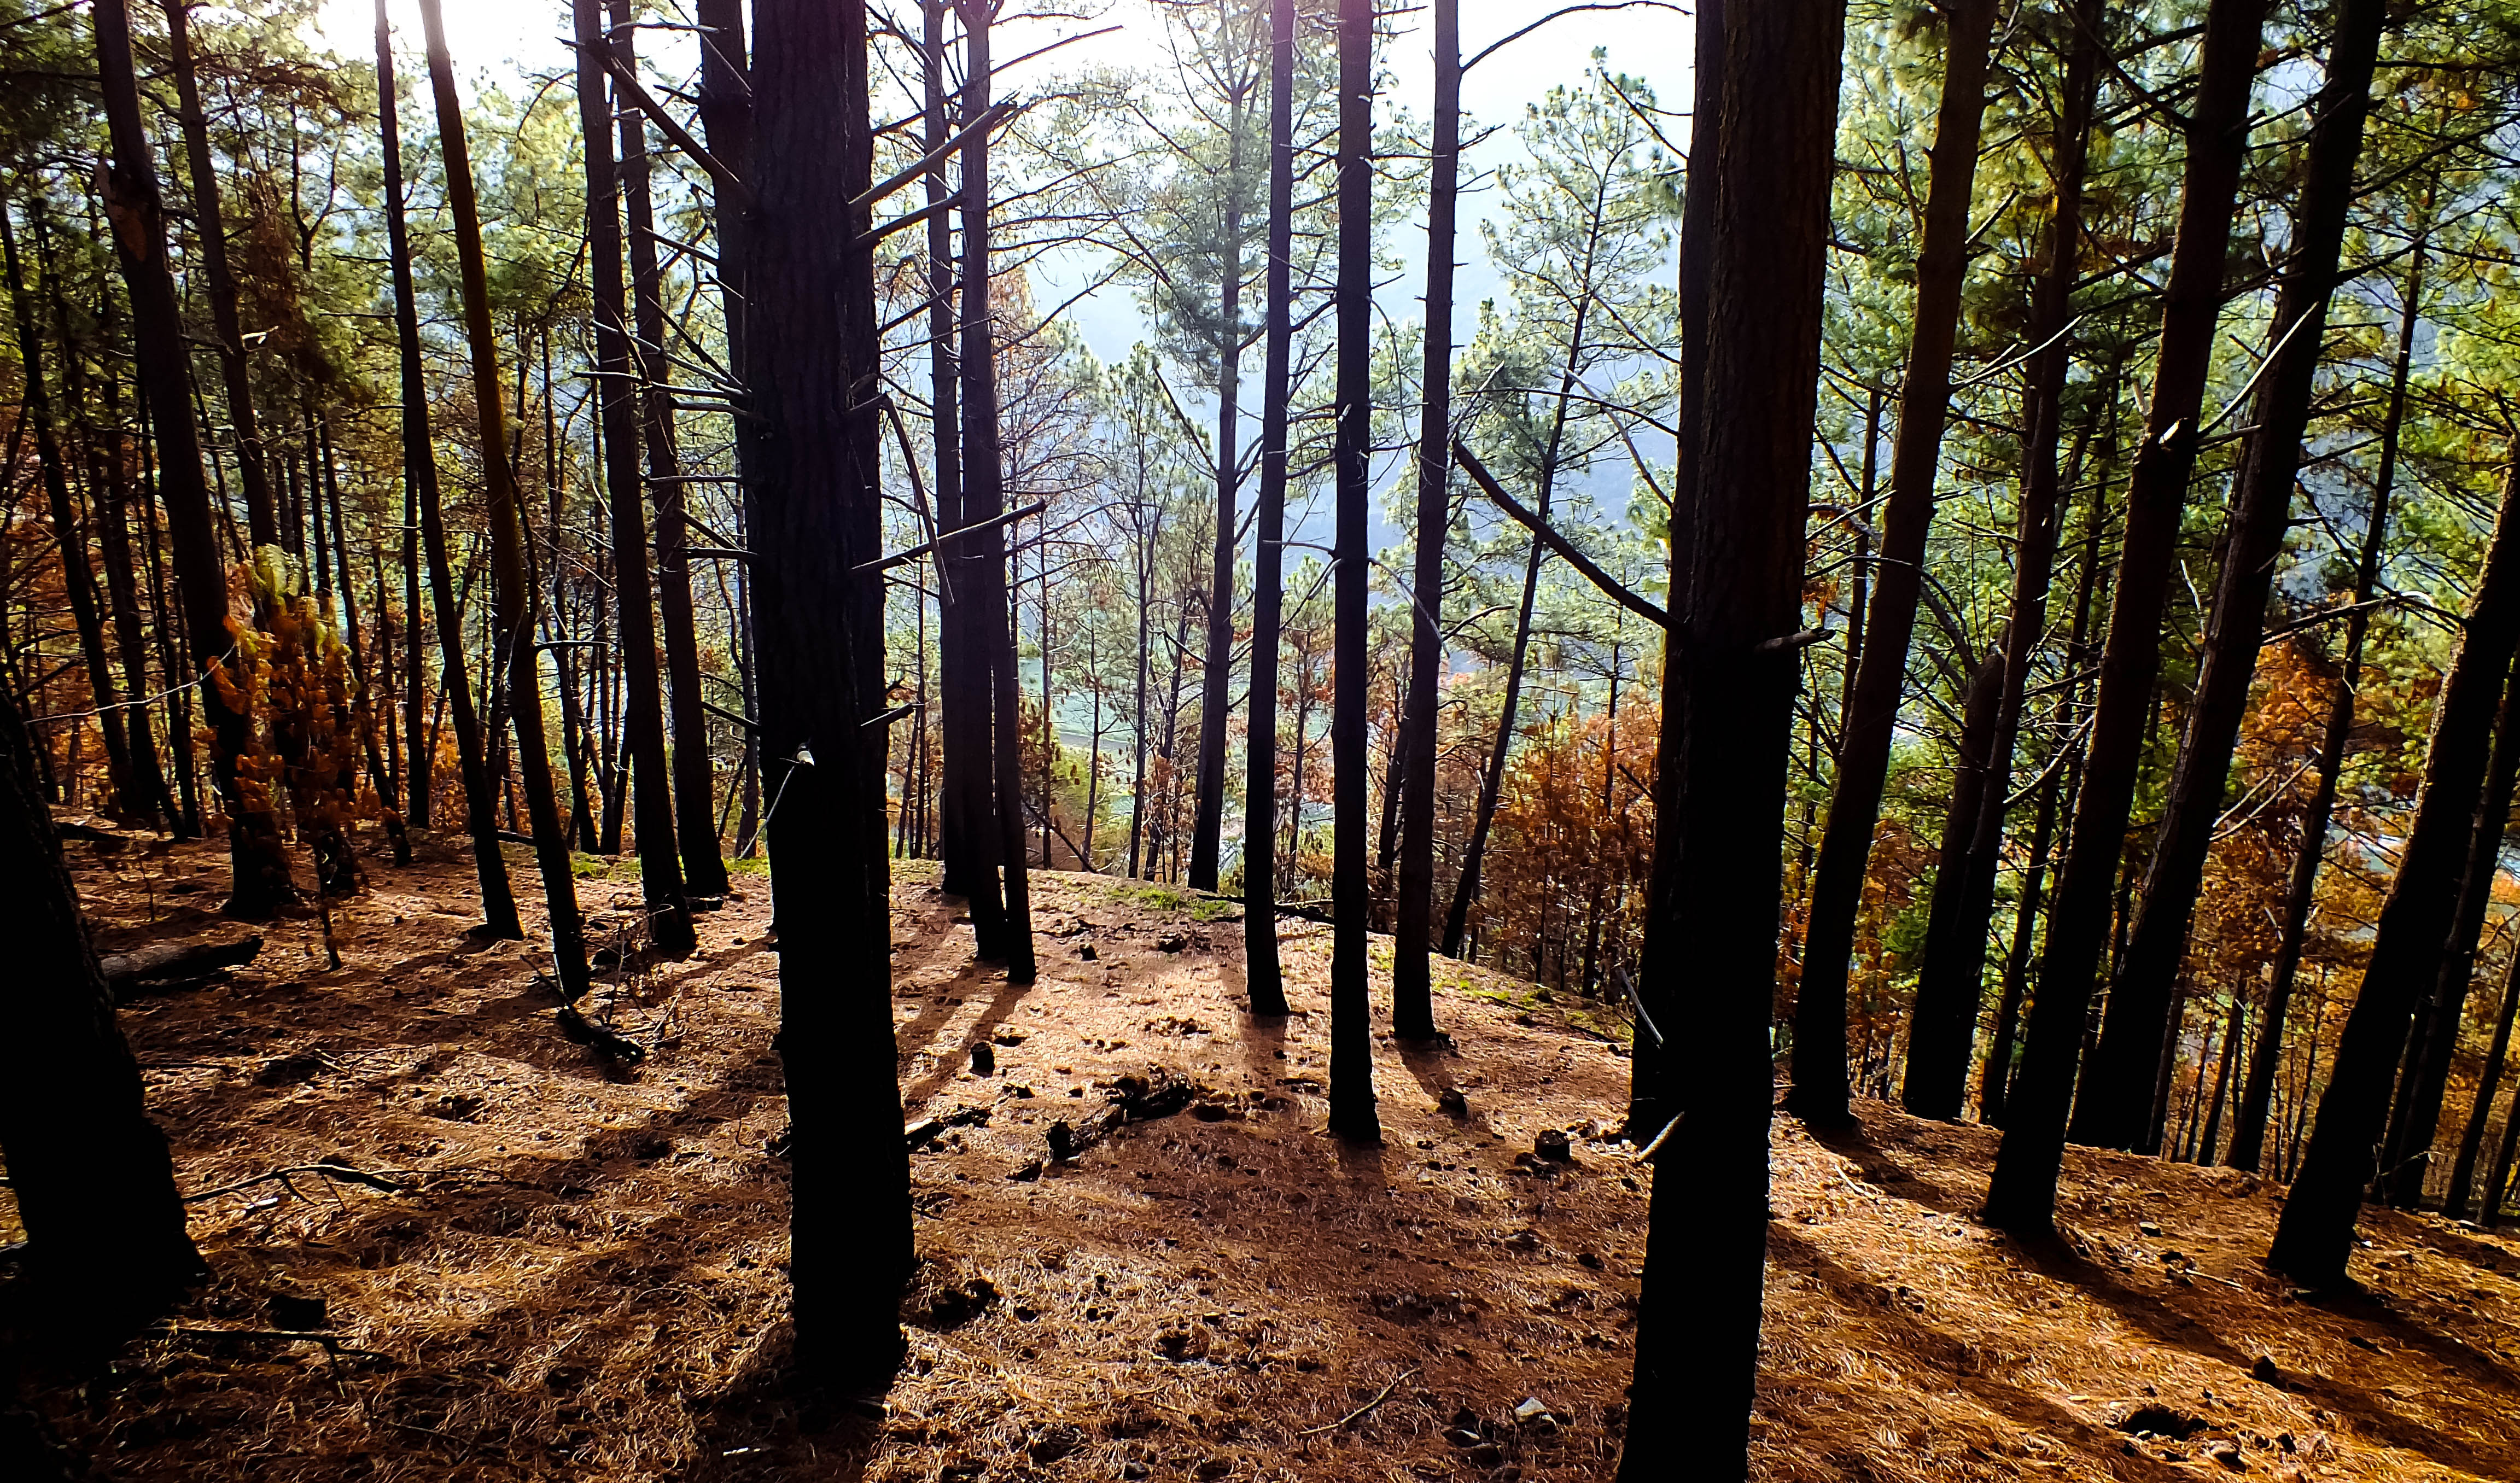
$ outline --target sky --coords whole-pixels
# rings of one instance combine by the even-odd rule
[[[1674,6],[1641,3],[1625,9],[1569,14],[1485,59],[1463,78],[1463,108],[1476,124],[1509,124],[1556,84],[1579,81],[1594,47],[1606,47],[1611,67],[1646,80],[1665,109],[1686,108],[1690,75],[1691,19]],[[570,29],[565,5],[515,0],[441,0],[449,43],[460,78],[514,85],[521,77],[564,71],[573,65],[561,37]],[[1119,26],[1005,73],[998,82],[1001,96],[1016,96],[1054,75],[1089,65],[1163,68],[1162,23],[1142,0],[1089,0],[1090,19],[1007,22],[998,52],[1017,56],[1066,35]],[[1432,109],[1431,28],[1422,0],[1392,20],[1385,54],[1390,97],[1422,117]],[[1124,357],[1145,328],[1126,291],[1114,290],[1079,306],[1074,315],[1091,350],[1105,361]],[[1489,192],[1465,197],[1461,227],[1462,257],[1457,288],[1457,331],[1465,336],[1478,303],[1497,280],[1481,259],[1477,224],[1495,199]],[[1466,57],[1550,12],[1529,0],[1460,0],[1462,44]],[[322,42],[347,58],[372,55],[374,0],[324,0],[315,22]],[[1390,246],[1409,258],[1409,269],[1384,293],[1387,314],[1415,320],[1422,278],[1420,233],[1403,228]],[[1463,157],[1465,182],[1509,157],[1517,146],[1509,130],[1500,129]],[[399,52],[418,52],[420,28],[417,0],[388,0]],[[1022,0],[1009,0],[1007,15],[1023,9]]]

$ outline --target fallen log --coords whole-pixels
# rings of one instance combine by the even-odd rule
[[[148,992],[189,986],[211,979],[226,968],[253,962],[265,942],[259,934],[225,943],[193,942],[154,944],[125,953],[101,957],[99,966],[114,1004],[125,1003]]]

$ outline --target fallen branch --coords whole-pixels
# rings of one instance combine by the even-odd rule
[[[114,1003],[121,1004],[140,996],[146,984],[164,986],[206,979],[223,968],[253,962],[265,942],[259,934],[227,943],[194,942],[151,945],[127,953],[101,957],[99,966]]]
[[[292,1175],[318,1175],[335,1182],[358,1185],[387,1193],[401,1193],[405,1187],[382,1176],[331,1160],[316,1163],[279,1168],[184,1197],[184,1204],[197,1203],[271,1182],[278,1182],[292,1195],[302,1200],[312,1200],[290,1181]]]
[[[1295,1437],[1308,1436],[1335,1430],[1365,1416],[1385,1402],[1402,1382],[1418,1372],[1418,1367],[1413,1367],[1398,1375],[1375,1396],[1354,1411],[1332,1422],[1295,1432]]]

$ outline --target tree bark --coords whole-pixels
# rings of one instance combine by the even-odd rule
[[[243,918],[266,917],[295,898],[289,858],[267,791],[243,786],[238,762],[252,749],[252,719],[234,704],[214,679],[231,649],[226,566],[220,557],[191,401],[191,381],[179,307],[167,261],[164,206],[140,111],[126,0],[98,0],[94,14],[99,65],[112,156],[103,180],[115,251],[132,299],[136,359],[156,436],[159,475],[193,661],[211,739],[212,777],[229,820],[233,881],[225,914]]]
[[[2148,726],[2161,655],[2160,629],[2187,484],[2199,445],[2195,429],[2222,301],[2228,235],[2248,132],[2247,111],[2265,14],[2265,0],[2215,0],[2207,14],[2197,88],[2191,106],[2187,159],[2153,393],[2127,496],[2128,513],[2082,786],[2049,916],[2039,991],[1990,1189],[1989,1220],[2019,1235],[2049,1231],[2066,1127],[2093,983],[2110,931],[2110,902]]]
[[[1242,165],[1244,95],[1238,91],[1228,97],[1228,191],[1224,207],[1225,269],[1220,286],[1216,517],[1210,583],[1206,603],[1195,808],[1188,883],[1194,890],[1215,891],[1219,880],[1233,651],[1233,593],[1238,527],[1239,398],[1243,259]]]
[[[1245,977],[1251,1012],[1259,1016],[1286,1015],[1276,918],[1277,696],[1282,620],[1284,521],[1290,391],[1294,148],[1292,134],[1297,41],[1295,0],[1269,0],[1272,53],[1262,433],[1260,447],[1244,832]],[[1440,76],[1444,25],[1454,0],[1435,0]],[[1406,996],[1395,958],[1395,1024]],[[1443,129],[1440,95],[1437,129]]]
[[[2268,598],[2286,532],[2317,371],[2324,351],[2323,329],[2351,203],[2377,50],[2387,12],[2385,0],[2349,0],[2339,6],[2321,89],[2314,98],[2304,181],[2270,333],[2277,337],[2251,415],[2255,427],[2237,482],[2186,726],[2134,928],[2107,999],[2106,1021],[2075,1113],[2072,1134],[2078,1141],[2141,1151],[2157,1147],[2155,1070],[2175,1025],[2168,1013],[2173,983],[2179,974],[2261,647]]]
[[[1331,969],[1330,1130],[1353,1143],[1379,1143],[1380,1129],[1372,1083],[1372,1039],[1368,975],[1370,809],[1367,724],[1369,693],[1368,634],[1371,401],[1373,9],[1372,0],[1339,0],[1337,15],[1338,92],[1334,478],[1336,491],[1332,750],[1333,780],[1333,940]]]
[[[1948,10],[1945,63],[1916,278],[1915,326],[1903,381],[1888,501],[1880,519],[1881,543],[1852,702],[1843,719],[1836,782],[1818,858],[1794,1024],[1793,1088],[1786,1105],[1806,1122],[1830,1127],[1848,1122],[1846,986],[1859,909],[1903,693],[1931,520],[1970,235],[1970,214],[1985,101],[1994,0],[1957,0]],[[1933,1102],[1958,1082],[1932,1061],[1938,1041],[1925,1047]],[[1919,1005],[1920,1022],[1956,1019],[1954,1005]]]
[[[867,17],[863,0],[757,0],[758,53],[752,78],[760,144],[746,278],[754,317],[742,373],[759,424],[751,497],[763,755],[786,764],[769,823],[775,898],[783,925],[781,1044],[792,1118],[791,1272],[796,1356],[801,1366],[847,1389],[879,1389],[902,1354],[896,1305],[915,1259],[891,1013],[883,733],[863,723],[883,708],[882,579],[854,568],[880,556],[879,445],[872,396],[877,361],[873,253],[859,245],[872,213],[850,203],[871,182]]]
[[[1934,999],[1920,991],[1913,1011],[1902,1093],[1906,1109],[1919,1117],[1956,1118],[1959,1115],[1980,998],[1984,944],[1981,938],[1963,944],[1971,950],[1969,978],[1951,987],[1964,990]],[[1937,860],[1960,866],[1986,807],[2002,808],[2002,795],[1988,798],[2005,680],[2008,635],[2000,634],[1985,650],[1966,688],[1953,790]],[[1942,891],[1948,874],[1938,869],[1928,926],[1928,943],[1933,942],[1933,925],[1941,924],[1947,941],[1954,934],[1951,921],[1961,909],[1961,890]]]
[[[972,654],[986,678],[995,833],[992,844],[1004,888],[1004,918],[994,948],[983,938],[982,956],[1004,960],[1011,983],[1032,982],[1035,972],[1022,805],[1021,726],[1007,532],[1003,524],[991,524],[984,532],[956,542],[964,555],[957,602],[967,605]],[[972,526],[998,520],[1005,509],[991,258],[989,139],[986,130],[973,133],[963,154],[962,430],[965,520]],[[967,71],[962,117],[974,120],[992,107],[990,46],[993,0],[958,0],[965,27]]]
[[[417,507],[420,542],[426,553],[441,662],[440,687],[456,736],[471,838],[486,932],[495,939],[518,940],[525,935],[497,835],[497,789],[489,767],[487,741],[474,704],[464,642],[464,618],[449,553],[422,357],[416,290],[404,202],[395,81],[385,0],[377,0],[377,43],[384,178],[383,193],[398,347],[401,439],[409,507]],[[428,828],[428,776],[434,730],[425,739],[416,719],[413,723],[413,825]]]
[[[2437,978],[2456,903],[2456,883],[2486,783],[2492,725],[2520,645],[2520,462],[2507,471],[2498,517],[2458,648],[2435,715],[2420,804],[2374,931],[2370,958],[2344,1030],[2304,1156],[2280,1216],[2268,1264],[2310,1286],[2344,1282],[2355,1222],[2375,1171],[2396,1075],[2418,1001]]]
[[[478,443],[486,489],[494,589],[493,641],[504,662],[509,714],[544,892],[556,974],[562,999],[574,1001],[591,986],[567,838],[561,823],[549,763],[534,629],[534,598],[526,576],[520,510],[511,464],[480,225],[462,111],[437,0],[421,0],[428,67],[446,170],[448,202],[453,219],[476,408]]]
[[[1663,787],[1679,808],[1658,817],[1656,889],[1642,967],[1666,1015],[1663,1078],[1684,1118],[1667,1126],[1650,1210],[1631,1407],[1652,1422],[1631,1429],[1617,1475],[1626,1483],[1681,1476],[1730,1481],[1747,1476],[1768,1231],[1769,1135],[1776,1075],[1770,1045],[1781,912],[1784,807],[1799,662],[1774,644],[1801,627],[1802,576],[1844,11],[1834,0],[1781,0],[1726,16],[1700,4],[1701,57],[1710,21],[1722,27],[1725,73],[1760,84],[1726,89],[1712,172],[1713,229],[1698,246],[1707,255],[1704,379],[1683,386],[1704,403],[1682,411],[1688,532],[1672,543],[1689,565],[1675,571],[1670,695],[1686,696],[1679,752],[1661,758]]]
[[[654,515],[655,562],[652,576],[666,667],[673,812],[686,902],[723,898],[729,885],[716,826],[714,772],[687,558],[685,499],[671,395],[662,388],[673,377],[664,350],[666,332],[651,183],[652,167],[645,125],[635,107],[616,108],[620,142],[615,171],[623,186],[634,317],[632,323],[648,472]],[[630,0],[608,0],[609,42],[622,67],[635,68],[635,32]]]
[[[83,923],[39,779],[35,744],[11,687],[0,686],[0,898],[13,903],[10,1070],[0,1077],[0,1146],[27,1244],[24,1284],[36,1317],[86,1355],[106,1354],[207,1273],[189,1236],[165,1139],[147,1114],[142,1077],[118,1025]]]
[[[627,681],[626,736],[634,759],[632,808],[649,933],[659,950],[676,957],[692,952],[697,940],[675,841],[676,804],[666,746],[655,610],[648,557],[648,533],[641,494],[639,358],[632,345],[625,299],[620,192],[613,157],[612,102],[606,60],[608,48],[601,0],[573,0],[579,106],[587,185],[588,256],[596,345],[597,394],[604,438],[604,485],[610,517],[617,641]]]
[[[2070,360],[2071,295],[2082,266],[2082,207],[2105,0],[2078,0],[2052,154],[2053,203],[2027,336],[2037,349],[2029,368],[2022,489],[2017,513],[2010,611],[1994,730],[1962,855],[1945,855],[1937,871],[1905,1092],[1911,1111],[1935,1118],[1959,1116],[1994,908],[2014,754],[2017,748],[2031,660],[2047,625],[2047,603],[2062,517],[2059,449]],[[2002,1069],[1992,1059],[1982,1083],[1981,1116],[1990,1091],[2000,1108],[2024,973],[2006,964],[2005,1010],[1999,1010]],[[2043,790],[2042,810],[2053,810],[2053,787]],[[2015,940],[2027,942],[2027,916]]]

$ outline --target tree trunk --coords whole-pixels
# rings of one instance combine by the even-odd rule
[[[443,32],[438,0],[422,0],[428,67],[446,170],[448,202],[454,222],[488,507],[494,587],[493,643],[503,651],[509,714],[546,902],[556,975],[562,998],[574,1001],[591,986],[568,842],[560,820],[544,728],[532,592],[526,576],[521,522],[507,435],[479,219],[461,107]]]
[[[1329,1128],[1352,1143],[1379,1143],[1380,1129],[1372,1083],[1372,1032],[1368,981],[1369,879],[1368,635],[1371,402],[1373,10],[1372,0],[1339,0],[1337,15],[1338,117],[1336,198],[1335,517],[1333,708],[1332,728],[1333,828],[1330,1095]]]
[[[641,491],[639,416],[642,358],[634,353],[625,302],[620,193],[613,157],[613,108],[606,61],[608,45],[601,0],[573,0],[578,96],[587,182],[588,245],[600,411],[605,448],[604,486],[610,516],[617,640],[628,684],[626,733],[634,759],[632,806],[646,913],[654,945],[669,956],[687,955],[697,942],[675,839],[676,803],[666,745],[655,611],[649,566],[649,543]],[[625,119],[625,136],[638,125]]]
[[[24,1259],[26,1298],[39,1320],[87,1355],[104,1355],[208,1273],[188,1236],[166,1141],[147,1115],[141,1072],[120,1030],[84,925],[38,776],[35,744],[10,687],[0,685],[0,898],[12,903],[11,1056],[8,1073],[0,1076],[0,1148],[28,1245]]]
[[[2246,1025],[2245,995],[2234,992],[2225,1038],[2224,1056],[2218,1065],[2210,1111],[2191,1160],[2205,1165],[2214,1163],[2235,1065],[2239,1058]]]
[[[933,558],[939,588],[939,702],[943,772],[939,848],[944,891],[970,899],[974,932],[984,957],[993,955],[1003,923],[991,847],[994,826],[987,782],[987,697],[984,683],[972,676],[986,664],[972,656],[968,623],[954,575],[968,565],[967,553],[940,544]],[[929,366],[936,520],[939,530],[952,530],[964,524],[958,371],[955,360],[955,270],[950,214],[941,207],[952,194],[942,159],[924,177],[927,218]],[[923,148],[933,155],[955,132],[947,108],[945,19],[953,0],[922,0]]]
[[[94,12],[99,65],[112,144],[112,163],[102,174],[115,249],[132,299],[136,359],[158,449],[160,494],[164,500],[196,677],[214,675],[231,651],[226,564],[220,559],[191,400],[191,381],[180,311],[168,266],[163,203],[140,112],[126,0],[99,0]],[[242,788],[238,762],[252,750],[252,721],[212,679],[199,686],[211,739],[212,776],[229,818],[234,889],[223,911],[238,918],[267,917],[295,897],[288,853],[266,794]]]
[[[2441,1107],[2474,975],[2478,953],[2511,816],[2515,785],[2520,785],[2520,686],[2505,691],[2452,917],[2434,984],[2418,1013],[2400,1074],[2383,1146],[2375,1196],[2407,1210],[2416,1207],[2425,1188]]]
[[[1224,271],[1220,285],[1216,516],[1201,681],[1201,723],[1197,770],[1197,791],[1189,877],[1192,889],[1215,892],[1219,880],[1231,692],[1234,571],[1238,530],[1239,394],[1242,343],[1244,123],[1247,95],[1238,86],[1228,95],[1226,130],[1228,188],[1223,207]]]
[[[2321,89],[2314,99],[2305,175],[2270,333],[2276,337],[2251,416],[2256,427],[2240,472],[2185,730],[2134,928],[2107,999],[2107,1020],[2074,1115],[2073,1134],[2079,1141],[2142,1151],[2159,1145],[2150,1114],[2162,1043],[2176,1028],[2167,1015],[2172,984],[2179,974],[2262,642],[2268,598],[2287,527],[2315,381],[2324,351],[2323,331],[2355,183],[2378,45],[2387,13],[2385,0],[2349,0],[2339,6]]]
[[[487,755],[487,741],[474,704],[464,644],[464,613],[454,577],[443,515],[419,332],[417,298],[404,202],[396,94],[385,0],[377,0],[377,42],[384,178],[383,190],[400,367],[401,439],[409,505],[417,506],[420,539],[427,558],[441,660],[440,689],[455,732],[465,788],[467,817],[487,934],[496,939],[522,939],[524,932],[497,834],[497,789]],[[414,722],[414,823],[428,827],[426,776],[435,729],[425,742]]]
[[[2318,757],[2318,781],[2303,817],[2301,845],[2293,869],[2258,1043],[2236,1110],[2232,1146],[2227,1160],[2231,1166],[2255,1172],[2259,1167],[2282,1053],[2282,1032],[2316,903],[2316,887],[2354,717],[2369,616],[2365,607],[2378,584],[2422,296],[2423,236],[2420,232],[2404,292],[2391,390],[2352,602],[2347,613],[2342,666]]]
[[[1964,852],[1938,865],[1905,1094],[1912,1112],[1945,1118],[1959,1116],[2000,870],[2005,816],[2031,661],[2047,624],[2047,601],[2062,517],[2058,454],[2071,359],[2071,295],[2082,266],[2082,206],[2105,0],[2078,0],[2052,154],[2053,204],[2027,337],[2036,349],[2029,369],[2023,471],[2001,694]],[[2002,1061],[1991,1059],[1982,1085],[1981,1107],[2002,1105],[2023,975],[2008,964],[2003,984],[2008,1010],[1999,1010]],[[2023,916],[2015,941],[2026,944],[2029,916]],[[2044,790],[2042,809],[2052,809],[2053,787]]]
[[[1007,529],[999,523],[957,543],[964,558],[957,602],[965,605],[973,668],[985,675],[994,818],[993,849],[1003,881],[1005,914],[995,944],[982,937],[982,956],[1006,961],[1010,983],[1032,982],[1035,971],[1022,804],[1021,730]],[[985,130],[973,134],[963,153],[962,432],[965,520],[968,525],[995,521],[1004,512],[1004,475],[992,292],[989,139]],[[965,26],[967,66],[963,119],[976,119],[991,107],[990,26],[994,0],[959,0]]]
[[[1656,969],[1662,959],[1681,950],[1670,934],[1679,916],[1672,895],[1680,851],[1666,847],[1687,794],[1688,730],[1685,723],[1689,693],[1680,667],[1676,624],[1688,602],[1695,534],[1697,448],[1707,404],[1707,329],[1715,307],[1709,295],[1718,193],[1715,165],[1727,112],[1727,0],[1699,0],[1694,25],[1691,172],[1687,178],[1678,269],[1678,300],[1682,364],[1669,539],[1670,566],[1667,609],[1674,617],[1665,634],[1662,695],[1653,781],[1656,833],[1639,968],[1630,990],[1641,1012],[1633,1040],[1627,1135],[1649,1142],[1681,1107],[1666,1068],[1675,1055],[1644,1022],[1667,1026],[1678,1002],[1662,993],[1667,976]]]
[[[135,787],[122,708],[117,697],[86,533],[75,512],[44,380],[33,299],[26,290],[7,211],[0,208],[0,253],[5,253],[7,284],[15,313],[24,410],[32,423],[40,472],[83,663],[107,750],[113,811],[139,818],[149,805]],[[103,490],[91,490],[91,504],[103,504]]]
[[[2443,1212],[2452,1220],[2467,1219],[2475,1192],[2475,1176],[2494,1102],[2505,1072],[2516,1011],[2520,1011],[2520,954],[2515,954],[2506,975],[2501,1007],[2497,1018],[2496,1028],[2453,1164]]]
[[[1904,377],[1879,556],[1852,704],[1843,718],[1835,786],[1816,869],[1794,1025],[1793,1088],[1786,1105],[1808,1123],[1830,1127],[1848,1122],[1846,987],[1859,909],[1903,693],[1926,553],[1971,230],[1970,213],[1984,108],[1995,0],[1956,0],[1948,11],[1946,54],[1916,280],[1914,330]],[[1957,1101],[1966,1059],[1956,1072],[1934,1062],[1952,1032],[1928,1043],[1919,1091],[1926,1105]],[[1966,1004],[1920,1002],[1919,1020],[1932,1028],[1974,1016],[1974,982]]]
[[[2499,514],[2455,658],[2441,693],[2430,741],[2422,797],[2372,937],[2371,955],[2345,1027],[2304,1157],[2280,1216],[2268,1264],[2308,1285],[2326,1287],[2344,1281],[2356,1218],[2375,1171],[2396,1075],[2415,1008],[2439,973],[2457,895],[2457,881],[2486,782],[2492,724],[2520,644],[2520,462],[2507,471]]]
[[[770,817],[774,894],[783,925],[781,1040],[792,1121],[791,1269],[796,1359],[840,1388],[880,1389],[902,1354],[896,1305],[915,1259],[891,1014],[883,736],[863,723],[883,708],[882,579],[853,568],[881,556],[878,427],[871,393],[878,361],[869,207],[850,204],[872,179],[866,12],[863,0],[757,0],[759,46],[752,94],[761,130],[745,284],[755,317],[742,373],[760,422],[751,496],[763,754],[782,762],[784,797]]]
[[[2008,634],[2000,634],[1987,647],[1966,688],[1954,785],[1939,849],[1935,891],[1929,911],[1928,943],[1934,941],[1933,925],[1941,924],[1947,941],[1953,939],[1953,919],[1961,909],[1960,882],[1939,865],[1961,865],[1986,808],[2002,809],[2002,793],[1989,797],[1987,784],[1994,772],[2000,705],[2004,692]],[[1913,1009],[1902,1094],[1905,1107],[1916,1116],[1948,1119],[1959,1116],[1981,995],[1984,944],[1983,937],[1951,945],[1968,949],[1968,979],[1951,983],[1958,991],[1934,1000],[1920,992]],[[1954,888],[1947,895],[1942,888],[1947,879]]]
[[[2153,396],[2127,495],[2128,514],[2082,787],[2050,913],[2038,995],[1990,1191],[1989,1221],[2020,1235],[2051,1230],[2055,1188],[2094,978],[2110,932],[2110,901],[2143,750],[2161,656],[2160,628],[2188,479],[2197,454],[2196,425],[2220,312],[2230,223],[2247,137],[2247,110],[2265,14],[2265,0],[2214,0],[2207,17]]]
[[[1291,394],[1292,213],[1294,166],[1292,125],[1297,48],[1295,0],[1270,0],[1272,53],[1263,401],[1255,561],[1243,860],[1245,886],[1245,977],[1251,1012],[1259,1016],[1282,1016],[1290,1011],[1283,991],[1276,920],[1277,707],[1283,587],[1284,501],[1287,479],[1288,402]],[[1453,0],[1436,0],[1439,58],[1443,28]],[[1395,1005],[1405,1000],[1395,966]]]
[[[1689,565],[1675,571],[1670,693],[1685,697],[1679,754],[1662,758],[1663,786],[1679,807],[1658,817],[1656,885],[1643,968],[1667,1016],[1664,1078],[1684,1118],[1668,1127],[1654,1183],[1630,1405],[1652,1423],[1632,1428],[1617,1475],[1627,1483],[1680,1476],[1730,1481],[1745,1477],[1759,1346],[1769,1202],[1769,1129],[1776,1085],[1771,1040],[1781,906],[1784,806],[1799,663],[1775,644],[1800,627],[1812,423],[1817,382],[1844,10],[1831,0],[1750,6],[1728,18],[1700,3],[1701,58],[1710,22],[1723,27],[1726,74],[1760,85],[1726,89],[1711,189],[1703,380],[1683,388],[1704,402],[1680,414],[1688,444],[1677,496],[1691,506],[1688,533],[1672,543]]]
[[[102,556],[117,652],[124,673],[124,689],[135,699],[127,705],[127,744],[135,789],[141,801],[165,821],[178,838],[192,838],[197,831],[190,828],[160,767],[152,731],[149,703],[148,650],[139,605],[137,561],[131,540],[126,509],[134,494],[125,455],[118,376],[106,376],[107,410],[112,431],[102,461],[106,475],[102,491],[90,501],[101,514]]]
[[[636,108],[618,107],[619,153],[615,170],[623,188],[634,314],[632,324],[649,481],[654,510],[655,565],[652,575],[668,682],[673,814],[686,900],[723,898],[729,883],[716,829],[714,775],[687,558],[686,490],[677,450],[671,394],[662,388],[673,377],[664,350],[666,331],[652,202],[652,163],[645,127]],[[621,66],[635,68],[635,32],[630,0],[608,0],[609,43]]]
[[[281,538],[265,450],[258,429],[244,348],[236,280],[229,264],[216,168],[189,40],[188,0],[160,0],[168,25],[169,58],[178,100],[178,117],[191,181],[196,248],[201,257],[228,413],[237,439],[237,459],[247,505],[250,542],[256,547],[278,544]]]

